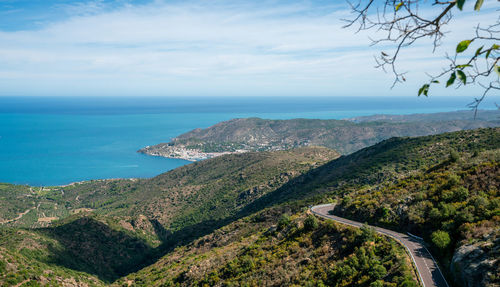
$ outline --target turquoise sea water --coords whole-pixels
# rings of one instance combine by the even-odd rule
[[[0,182],[37,185],[60,185],[83,180],[113,178],[151,177],[169,170],[190,163],[183,160],[154,157],[143,155],[135,152],[142,147],[168,141],[173,137],[198,127],[204,128],[221,121],[239,117],[257,117],[273,119],[308,118],[335,119],[374,114],[403,114],[462,110],[471,99],[467,98],[317,98],[310,97],[296,98],[160,98],[156,97],[128,98],[111,97],[107,98],[15,97],[0,97]]]

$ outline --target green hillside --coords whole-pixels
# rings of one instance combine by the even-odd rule
[[[458,112],[394,116],[380,115],[382,116],[361,117],[348,120],[293,119],[287,120],[272,120],[256,118],[246,118],[229,120],[204,129],[196,129],[178,136],[168,143],[163,143],[143,148],[139,152],[154,155],[173,157],[179,157],[179,150],[193,150],[207,153],[218,152],[233,152],[239,150],[257,151],[270,150],[281,150],[311,145],[328,147],[335,150],[342,154],[349,154],[392,137],[417,136],[431,135],[448,132],[489,127],[496,127],[500,125],[500,111],[481,111],[478,118],[474,120],[472,112]]]
[[[288,201],[292,199],[302,199],[316,195],[326,199],[329,195],[341,195],[370,185],[388,183],[421,172],[426,171],[449,159],[451,151],[461,156],[470,156],[490,151],[494,151],[500,148],[500,128],[491,128],[440,134],[438,135],[410,138],[393,138],[359,151],[350,155],[341,157],[312,170],[308,173],[295,179],[276,191],[265,196],[254,203],[256,205],[267,204],[266,201],[273,203],[280,201]]]
[[[342,216],[402,231],[409,231],[422,237],[432,245],[433,252],[439,259],[449,279],[462,286],[475,286],[481,282],[482,286],[493,286],[499,283],[500,270],[498,266],[499,251],[500,179],[500,128],[457,132],[425,137],[391,139],[328,163],[288,183],[278,190],[263,197],[249,206],[247,210],[257,210],[264,206],[272,206],[279,202],[300,206],[325,202],[337,202],[335,213]]]
[[[51,249],[45,251],[54,259],[51,263],[68,268],[84,271],[97,276],[102,280],[109,282],[154,262],[158,258],[176,246],[181,245],[208,233],[232,221],[232,216],[255,199],[278,188],[291,179],[338,156],[337,152],[324,148],[311,147],[287,151],[230,155],[185,166],[150,179],[142,180],[99,180],[59,187],[40,188],[33,192],[34,188],[4,184],[0,194],[7,204],[2,206],[3,226],[28,228],[56,241],[66,248],[56,251]]]
[[[66,247],[60,242],[35,230],[28,230],[9,228],[0,228],[0,286],[39,286],[43,285],[54,286],[79,286],[102,286],[103,282],[96,277],[80,271],[62,266],[56,263],[54,255],[63,251]],[[72,258],[67,258],[68,262]]]
[[[275,207],[237,221],[222,228],[209,235],[198,240],[189,245],[178,248],[151,266],[117,281],[114,285],[119,286],[130,282],[137,286],[355,286],[416,286],[416,277],[408,257],[402,247],[395,242],[373,233],[370,229],[362,230],[338,225],[332,222],[320,221],[313,216],[300,212],[288,217],[282,215],[287,213],[287,209]]]
[[[0,196],[11,205],[0,207],[5,237],[0,246],[0,258],[17,257],[3,271],[0,281],[9,286],[30,278],[41,283],[40,274],[52,269],[58,270],[59,282],[64,279],[105,284],[147,286],[240,285],[251,286],[274,285],[319,286],[416,286],[416,277],[407,255],[399,245],[366,229],[360,230],[316,219],[307,214],[307,205],[336,202],[336,214],[402,231],[408,231],[424,237],[439,260],[450,282],[457,286],[495,286],[498,282],[498,257],[500,128],[489,128],[413,138],[393,138],[346,156],[338,157],[337,153],[325,148],[303,148],[286,151],[233,154],[194,163],[150,179],[93,181],[68,186],[36,189],[22,186],[2,185]],[[22,240],[25,232],[38,247],[37,253],[23,251],[28,244]],[[27,264],[35,264],[41,268],[33,270]]]
[[[409,231],[422,236],[432,244],[432,234],[436,231],[449,231],[450,241],[444,251],[437,247],[433,247],[433,251],[441,261],[450,282],[460,274],[470,274],[474,276],[459,279],[454,283],[467,282],[484,282],[482,286],[489,286],[498,280],[494,275],[498,273],[493,259],[498,257],[498,248],[484,249],[482,257],[457,262],[466,243],[481,246],[498,246],[496,228],[498,221],[495,216],[498,212],[498,168],[489,168],[480,176],[475,176],[470,170],[482,170],[486,167],[497,166],[500,143],[500,128],[466,131],[414,138],[394,138],[352,154],[330,162],[293,179],[278,189],[256,200],[241,211],[239,216],[244,216],[275,205],[285,206],[293,212],[300,212],[301,208],[307,205],[328,202],[338,202],[338,212],[345,216],[393,228],[402,231]],[[450,215],[432,218],[432,228],[424,224],[416,225],[409,225],[403,212],[423,212],[415,208],[422,204],[409,199],[420,196],[421,190],[414,190],[406,193],[398,192],[399,200],[393,203],[393,197],[385,189],[399,189],[398,183],[413,180],[414,184],[423,188],[430,184],[442,184],[432,175],[447,169],[458,170],[462,177],[452,188],[461,185],[468,190],[470,196],[481,196],[480,188],[490,190],[486,201],[473,197],[463,205],[466,210],[471,210],[470,206],[482,201],[486,208],[481,216],[471,216],[467,222],[462,221],[450,222]],[[390,214],[397,223],[377,221],[376,214]],[[437,197],[431,203],[439,209],[451,200]],[[342,212],[344,204],[349,204],[354,214]],[[486,260],[489,264],[482,264],[482,269],[472,269],[481,260]],[[464,228],[470,228],[467,236],[461,236],[458,232]],[[458,208],[452,216],[462,216],[462,212]],[[445,225],[448,229],[440,230]],[[480,237],[487,234],[488,238]],[[423,203],[428,207],[430,203]],[[483,232],[474,231],[479,229]]]

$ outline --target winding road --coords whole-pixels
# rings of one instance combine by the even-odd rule
[[[397,241],[405,247],[410,254],[413,261],[416,266],[419,277],[424,286],[425,287],[430,287],[434,286],[439,287],[449,287],[436,262],[421,240],[415,237],[400,233],[391,230],[378,227],[373,227],[376,232],[389,236]],[[363,223],[350,220],[329,214],[329,211],[333,209],[334,205],[330,204],[324,204],[311,207],[310,209],[313,214],[320,217],[333,220],[345,224],[357,227],[361,227]]]

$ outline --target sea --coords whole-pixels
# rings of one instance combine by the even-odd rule
[[[0,182],[38,186],[52,186],[93,179],[132,178],[148,178],[190,163],[184,160],[156,157],[137,153],[138,148],[170,141],[173,137],[196,128],[206,128],[219,122],[235,118],[258,117],[268,119],[310,118],[315,119],[340,119],[377,114],[405,114],[441,112],[463,110],[474,99],[466,97],[279,97],[120,97],[46,97],[2,96],[0,100]],[[484,103],[485,108],[495,105]]]

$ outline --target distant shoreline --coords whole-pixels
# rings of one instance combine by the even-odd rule
[[[107,179],[94,179],[78,181],[67,184],[51,186],[46,186],[49,187],[67,187],[94,181],[100,182],[109,181],[110,181],[129,180],[134,182],[140,179],[137,178],[111,178]]]
[[[147,155],[167,158],[176,159],[181,159],[189,161],[194,162],[207,159],[229,154],[241,153],[248,152],[248,150],[225,151],[223,152],[203,152],[197,149],[190,149],[183,146],[174,146],[164,145],[161,150],[153,149],[150,145],[142,149],[138,150],[138,152]]]
[[[258,151],[286,150],[304,146],[322,146],[335,150],[341,154],[346,155],[389,138],[396,137],[405,137],[422,136],[462,130],[500,126],[500,110],[486,111],[482,110],[474,120],[474,112],[468,111],[445,112],[428,114],[422,113],[403,115],[375,114],[371,116],[353,117],[342,120],[328,119],[303,119],[299,118],[282,120],[264,119],[256,117],[244,118],[237,118],[221,122],[204,129],[196,128],[188,132],[178,135],[169,142],[157,144],[140,149],[139,153],[166,158],[181,159],[193,162],[228,154]]]

